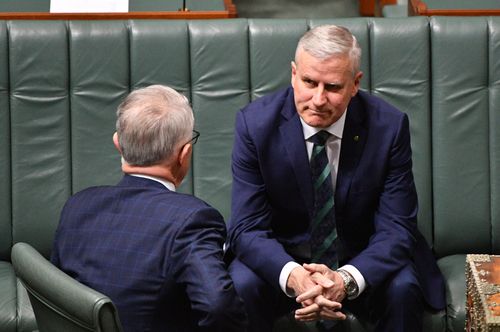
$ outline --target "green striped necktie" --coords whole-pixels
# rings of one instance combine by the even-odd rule
[[[326,265],[333,269],[338,268],[338,259],[336,249],[335,250],[337,236],[334,205],[334,198],[331,171],[328,161],[325,144],[330,134],[326,131],[320,131],[311,137],[310,141],[314,142],[310,163],[312,177],[312,181],[314,188],[314,208],[312,221],[310,226],[312,262],[321,263]]]

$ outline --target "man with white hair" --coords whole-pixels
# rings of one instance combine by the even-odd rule
[[[417,196],[413,178],[408,116],[384,101],[359,90],[362,73],[359,69],[361,50],[355,38],[347,28],[327,24],[310,30],[300,39],[291,68],[291,87],[254,101],[237,114],[232,163],[233,176],[232,215],[229,227],[229,253],[235,255],[229,269],[237,290],[244,300],[252,331],[271,331],[275,318],[294,309],[298,321],[345,320],[344,307],[375,325],[375,331],[422,331],[422,315],[426,308],[441,310],[445,307],[444,282],[431,251],[417,228]],[[319,325],[326,329],[332,324],[324,322]]]
[[[199,135],[193,128],[194,120],[187,98],[168,87],[155,85],[133,91],[117,109],[116,132],[112,139],[122,158],[123,178],[117,185],[94,187],[81,191],[69,199],[62,211],[51,258],[52,262],[77,280],[110,297],[117,307],[124,331],[185,331],[246,331],[246,317],[241,299],[237,295],[222,258],[226,230],[223,218],[215,209],[199,199],[175,191],[188,171],[193,147]]]

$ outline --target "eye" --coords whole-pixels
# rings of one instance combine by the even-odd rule
[[[314,81],[308,78],[303,78],[303,82],[304,82],[306,86],[310,87],[314,87],[317,86],[317,83]]]
[[[326,90],[330,92],[336,92],[342,90],[343,86],[340,84],[332,83],[328,83],[330,84],[325,84],[325,90]]]

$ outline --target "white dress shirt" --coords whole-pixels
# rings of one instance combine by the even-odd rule
[[[319,131],[324,130],[331,134],[326,143],[327,152],[327,156],[331,170],[332,183],[334,193],[336,188],[336,182],[338,171],[342,135],[347,111],[343,113],[341,118],[327,128],[318,128],[312,127],[307,124],[301,119],[303,133],[309,159],[310,159],[314,143],[308,140]],[[301,265],[291,260],[283,267],[279,277],[279,283],[282,290],[291,298],[297,294],[290,294],[287,290],[286,286],[288,278],[291,272],[296,267]],[[364,278],[361,274],[358,269],[351,265],[345,265],[340,268],[350,273],[356,281],[359,289],[358,293],[353,299],[363,292],[366,287],[366,283]]]
[[[145,175],[141,174],[132,173],[127,175],[144,178],[156,181],[160,183],[165,186],[165,187],[171,191],[175,192],[176,190],[175,185],[167,180],[152,176]]]

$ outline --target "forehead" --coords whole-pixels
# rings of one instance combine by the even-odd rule
[[[297,74],[302,77],[307,77],[313,79],[323,80],[327,81],[331,78],[338,78],[346,76],[352,76],[352,64],[350,58],[346,55],[338,55],[325,59],[318,59],[304,51],[297,53],[296,62]]]

